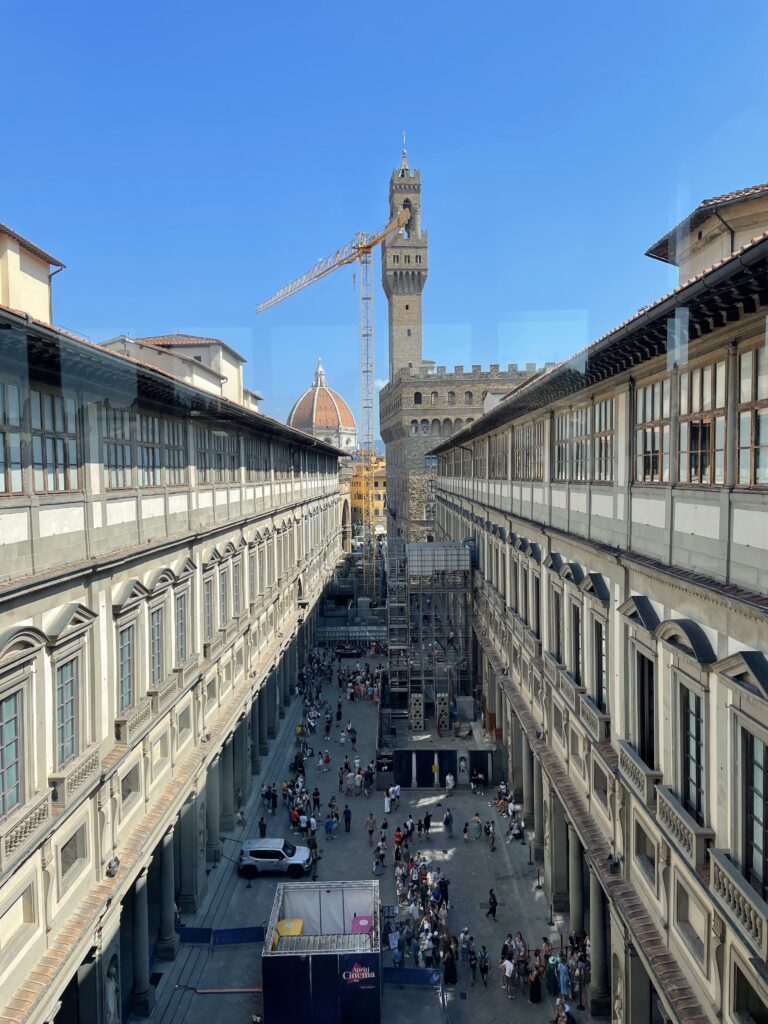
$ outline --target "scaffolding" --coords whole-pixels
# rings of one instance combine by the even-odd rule
[[[462,543],[405,543],[400,537],[389,540],[388,560],[389,704],[393,714],[409,714],[412,727],[423,727],[425,719],[434,718],[439,732],[448,728],[448,710],[458,696],[469,696],[472,692],[470,603],[471,589],[471,551]]]

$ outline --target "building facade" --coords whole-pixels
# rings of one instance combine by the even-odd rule
[[[501,382],[512,388],[536,368],[532,365],[520,372],[515,364],[502,371],[497,364],[484,372],[478,364],[467,371],[459,365],[451,372],[422,357],[422,295],[428,272],[427,232],[421,228],[421,171],[410,168],[404,148],[400,167],[392,172],[389,188],[390,219],[406,208],[411,212],[404,233],[382,243],[382,283],[388,302],[389,348],[389,381],[380,392],[380,424],[389,468],[387,501],[392,535],[406,541],[435,540],[434,468],[425,460],[437,437],[448,436],[482,414],[484,390],[491,384]]]
[[[549,905],[569,915],[570,930],[590,933],[592,951],[591,1009],[622,1021],[765,1021],[768,1003],[768,585],[768,493],[766,311],[768,304],[768,237],[764,221],[752,241],[719,259],[568,361],[542,374],[437,447],[437,535],[448,540],[472,539],[477,553],[472,608],[485,723],[502,749],[508,775],[524,806]],[[729,197],[730,219],[746,218],[754,190]],[[693,217],[679,251],[689,254],[708,229]]]
[[[207,871],[220,855],[220,832],[229,830],[278,725],[314,629],[315,607],[341,553],[337,449],[252,411],[245,400],[237,402],[192,385],[147,362],[105,349],[4,308],[0,310],[0,935],[0,1018],[4,1021],[119,1022],[153,1007],[150,959],[176,956],[175,909],[192,914],[205,896]]]
[[[376,534],[385,534],[387,529],[386,516],[387,473],[386,460],[383,456],[374,455],[370,478],[363,473],[362,464],[358,459],[352,463],[351,492],[352,522],[354,527],[362,527],[364,513],[369,501],[373,516],[373,529]]]

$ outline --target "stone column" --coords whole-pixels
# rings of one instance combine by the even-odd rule
[[[417,756],[415,751],[413,751],[412,755],[411,776],[412,774],[411,785],[412,788],[417,788]]]
[[[512,721],[511,751],[510,758],[512,773],[509,783],[515,802],[523,802],[523,785],[522,781],[524,736],[519,720],[515,714]]]
[[[233,779],[235,799],[238,804],[237,810],[247,802],[250,791],[250,776],[248,752],[248,733],[249,721],[246,715],[238,723],[234,731],[233,744]]]
[[[205,850],[206,846],[205,823],[205,790],[191,794],[181,808],[179,827],[180,837],[180,887],[178,900],[180,912],[184,914],[196,913],[205,895],[207,888],[207,877],[205,869]]]
[[[575,829],[569,821],[567,825],[568,835],[568,871],[570,931],[578,936],[584,935],[584,903],[583,880],[583,859],[581,843]]]
[[[278,714],[280,719],[285,718],[285,706],[288,702],[287,693],[287,688],[286,653],[282,652],[276,669],[277,677],[277,696]]]
[[[257,775],[260,771],[260,722],[258,694],[255,694],[250,710],[251,720],[251,775]]]
[[[234,785],[233,762],[233,737],[229,736],[225,742],[221,752],[220,775],[220,830],[225,831],[231,831],[234,827]]]
[[[219,836],[220,828],[220,794],[219,771],[219,754],[211,763],[208,769],[206,784],[207,836],[206,855],[208,860],[216,863],[220,857],[221,847]]]
[[[610,993],[608,981],[607,944],[605,921],[605,895],[596,871],[590,865],[590,889],[589,932],[591,943],[591,978],[588,990],[588,1008],[592,1016],[608,1015],[610,1009]]]
[[[277,734],[277,720],[278,692],[277,675],[276,671],[271,672],[266,682],[267,722],[267,734],[269,738],[274,738]]]
[[[174,960],[177,954],[180,942],[180,938],[175,929],[175,896],[174,841],[175,822],[170,825],[162,839],[161,868],[161,888],[160,907],[161,913],[160,930],[156,946],[157,956],[160,961]]]
[[[534,771],[533,788],[535,832],[534,839],[534,858],[536,862],[542,862],[544,857],[544,819],[542,769],[540,760],[534,755],[533,763]]]
[[[439,768],[439,760],[438,755],[436,752],[434,755],[434,762],[433,783],[434,788],[440,788],[441,784]]]
[[[522,748],[523,802],[524,814],[525,822],[527,827],[531,826],[534,815],[534,785],[533,756],[530,744],[525,734],[521,730]]]
[[[258,707],[258,748],[260,756],[268,754],[268,718],[266,689],[266,685],[263,685],[257,695]]]
[[[133,922],[132,935],[133,957],[133,987],[132,991],[133,1013],[140,1017],[148,1017],[155,1004],[155,991],[150,984],[149,957],[148,909],[147,896],[147,867],[141,870],[134,884]]]

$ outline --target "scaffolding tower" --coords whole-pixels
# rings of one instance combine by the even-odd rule
[[[448,728],[450,708],[456,697],[472,695],[470,602],[471,594],[471,552],[465,545],[455,542],[431,543],[406,543],[400,538],[391,538],[389,543],[388,602],[389,666],[390,706],[394,714],[408,714],[412,728],[424,728],[426,719],[434,718],[439,733]]]

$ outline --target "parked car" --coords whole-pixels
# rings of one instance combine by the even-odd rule
[[[345,643],[336,646],[334,653],[340,658],[359,658],[363,656],[364,652],[361,648]]]
[[[264,839],[247,839],[242,846],[238,863],[238,874],[246,877],[268,872],[284,873],[291,877],[300,877],[308,872],[311,866],[311,853],[307,847],[297,846],[282,838],[266,838]]]

